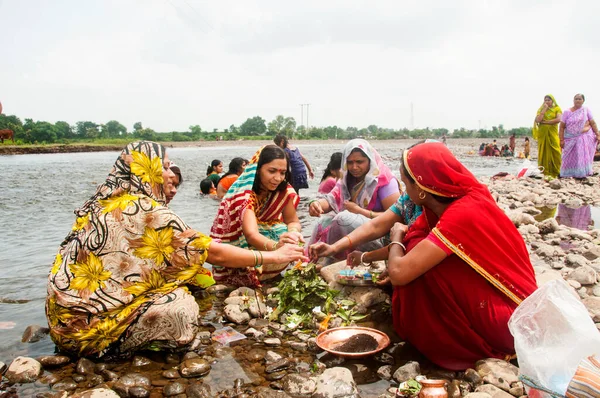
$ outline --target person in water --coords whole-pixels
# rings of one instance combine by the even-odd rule
[[[203,266],[205,262],[233,268],[251,268],[259,273],[263,266],[304,259],[302,249],[295,245],[281,245],[277,251],[252,251],[221,244],[191,228],[166,206],[165,181],[174,177],[165,148],[156,142],[142,141],[127,145],[116,161],[106,180],[97,189],[95,194],[75,211],[75,221],[69,233],[60,246],[48,276],[46,306],[46,313],[51,337],[59,350],[73,355],[99,357],[109,354],[114,355],[126,354],[143,349],[160,349],[189,347],[197,331],[199,308],[188,287],[206,288],[214,283],[212,273]]]
[[[288,139],[285,135],[279,134],[274,137],[274,144],[285,150],[289,158],[291,170],[291,179],[290,183],[298,195],[300,189],[308,188],[307,171],[311,180],[315,177],[311,166],[307,159],[302,155],[298,148],[290,144]]]
[[[342,176],[341,168],[342,160],[342,152],[336,152],[331,155],[330,160],[325,170],[318,189],[318,193],[323,194],[327,194],[333,190],[336,185],[338,181]]]
[[[245,168],[248,163],[248,161],[240,157],[235,157],[229,164],[229,169],[227,173],[222,176],[217,187],[217,196],[220,200],[224,197],[228,190],[231,186],[243,172]]]
[[[382,275],[382,283],[389,279],[394,287],[392,302],[393,325],[400,337],[411,343],[435,364],[449,370],[461,370],[474,367],[476,361],[487,358],[507,359],[515,354],[514,341],[508,327],[508,320],[518,305],[537,288],[535,276],[524,241],[513,224],[498,206],[486,187],[461,164],[443,144],[433,143],[417,145],[403,152],[401,174],[407,193],[415,204],[423,207],[423,212],[409,228],[399,223],[392,228],[387,272]],[[370,236],[357,236],[357,229],[344,244],[368,240]],[[310,247],[312,257],[321,255],[322,247]]]
[[[259,150],[253,157],[241,176],[234,182],[222,200],[211,229],[211,236],[227,244],[244,248],[256,248],[262,250],[274,250],[288,243],[295,244],[304,243],[301,231],[301,226],[296,211],[299,201],[298,195],[290,184],[290,167],[287,156],[283,149],[275,145],[267,145]],[[251,269],[232,269],[219,266],[213,267],[215,278],[219,283],[238,286],[259,286],[262,280],[274,278],[288,266],[287,262],[263,267],[262,276]]]

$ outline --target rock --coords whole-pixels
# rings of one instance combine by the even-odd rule
[[[546,270],[542,272],[538,273],[537,269],[536,272],[536,280],[538,287],[540,287],[549,282],[553,280],[562,280],[563,278],[561,273],[557,271],[551,270]]]
[[[390,297],[381,289],[375,289],[367,287],[356,287],[349,289],[348,299],[356,302],[355,308],[358,313],[365,314],[368,308],[370,308],[378,304],[385,302]]]
[[[134,398],[145,398],[150,396],[150,392],[149,391],[142,387],[134,386],[136,387],[133,387],[129,388],[129,397]]]
[[[280,346],[281,344],[281,340],[278,338],[267,338],[263,341],[265,345],[273,347],[274,346]]]
[[[476,388],[475,392],[478,393],[484,393],[488,394],[491,398],[514,398],[510,394],[504,391],[493,385],[489,384],[485,384]],[[466,395],[471,397],[471,394]]]
[[[468,394],[463,398],[489,398],[493,397],[489,394],[484,392],[473,392]]]
[[[89,390],[69,396],[72,398],[119,398],[119,395],[114,391],[107,388],[96,388]]]
[[[583,265],[569,273],[569,279],[571,279],[578,282],[582,285],[588,285],[595,284],[597,280],[597,274],[594,269],[587,265]]]
[[[509,389],[509,393],[515,397],[519,397],[525,394],[525,391],[524,386],[522,382],[511,383],[511,388]]]
[[[261,332],[251,327],[244,332],[245,335],[250,336],[256,339],[258,339],[265,335]]]
[[[592,294],[597,297],[600,297],[600,286],[595,286],[592,291]]]
[[[210,398],[214,395],[212,395],[210,386],[208,384],[200,383],[195,383],[187,386],[186,390],[186,394],[188,398]]]
[[[76,372],[81,375],[94,374],[94,372],[95,364],[90,360],[86,358],[80,358],[77,363],[76,366]]]
[[[584,241],[592,241],[593,237],[587,233],[576,229],[572,229],[569,235],[572,239]]]
[[[390,380],[392,377],[392,366],[390,365],[385,365],[378,368],[377,373],[380,379],[386,380]]]
[[[357,387],[354,381],[351,373],[347,368],[336,367],[335,368],[327,369],[317,378],[316,384],[316,388],[311,398],[359,398]]]
[[[277,391],[270,388],[261,386],[262,387],[257,387],[256,392],[257,393],[253,396],[256,398],[286,398],[290,397],[288,394],[283,391]]]
[[[460,398],[462,397],[461,393],[460,384],[460,380],[455,379],[448,385],[447,390],[448,394],[448,398]]]
[[[251,299],[249,303],[248,310],[248,311],[253,318],[260,318],[264,317],[267,311],[267,308],[265,304],[262,300]]]
[[[276,381],[282,379],[287,373],[287,371],[285,370],[280,370],[282,371],[272,372],[274,373],[269,373],[265,376],[266,380],[271,381]]]
[[[232,291],[229,295],[229,297],[243,296],[255,298],[256,296],[256,291],[251,288],[246,287],[242,286]]]
[[[464,379],[475,386],[481,385],[483,381],[481,377],[477,371],[471,368],[465,370],[464,377]]]
[[[22,343],[33,343],[39,341],[49,333],[49,329],[45,327],[38,325],[29,325],[25,330],[22,336]]]
[[[578,254],[568,254],[565,259],[566,264],[574,268],[583,267],[581,266],[589,265],[589,261],[583,256]]]
[[[400,367],[394,372],[393,377],[398,383],[401,383],[417,376],[420,374],[420,367],[419,362],[411,361]]]
[[[532,215],[521,212],[517,210],[518,211],[512,211],[507,213],[507,215],[516,227],[518,227],[522,225],[531,224],[535,224],[536,222],[535,218]]]
[[[581,299],[583,299],[588,298],[587,289],[584,287],[583,287],[579,289],[578,288],[577,293]]]
[[[509,390],[512,383],[518,382],[519,369],[510,363],[502,360],[491,358],[481,360],[476,362],[475,369],[483,379],[487,383],[491,384],[505,391]]]
[[[293,363],[287,358],[283,358],[279,360],[267,365],[265,368],[265,372],[268,373],[272,373],[286,369],[290,368],[291,367]]]
[[[53,383],[52,389],[56,391],[73,391],[78,388],[76,387],[78,386],[76,382],[71,378],[66,378],[54,384]]]
[[[36,359],[40,362],[43,367],[46,368],[56,367],[65,365],[71,361],[70,357],[59,355],[51,355],[47,356],[43,356]]]
[[[4,376],[12,383],[19,383],[21,384],[34,382],[42,373],[42,367],[39,362],[32,358],[20,356],[12,361]]]
[[[580,289],[581,287],[581,283],[575,280],[571,279],[567,280],[567,282],[569,285],[575,289]]]
[[[142,356],[137,355],[133,357],[132,362],[132,366],[137,367],[141,367],[146,366],[152,363],[153,362],[149,359],[143,356]]]
[[[151,383],[149,378],[140,373],[127,373],[117,380],[113,385],[113,389],[119,393],[119,395],[129,396],[133,396],[131,390],[135,388],[137,389],[132,392],[139,394],[144,394],[138,389],[149,390],[151,387]]]
[[[224,304],[227,305],[231,304],[234,305],[242,305],[246,304],[249,300],[247,297],[239,296],[235,296],[231,297],[227,297],[224,301]]]
[[[582,254],[586,259],[591,261],[600,258],[600,248],[596,245],[594,245],[582,253]]]
[[[316,381],[309,377],[299,374],[287,374],[281,381],[285,392],[295,397],[309,397],[313,394],[316,389]]]
[[[224,307],[224,313],[227,318],[231,321],[237,324],[244,324],[248,322],[251,318],[250,314],[246,311],[242,311],[239,305],[229,304]]]
[[[562,188],[562,184],[560,180],[560,179],[557,178],[552,180],[548,184],[550,188],[555,190],[559,190]]]
[[[120,377],[118,373],[106,369],[101,372],[101,375],[105,381],[113,381],[119,379],[119,377]]]
[[[181,377],[178,370],[176,369],[169,369],[164,371],[163,370],[162,375],[163,377],[169,379],[176,379]]]
[[[3,362],[0,361],[0,375],[3,375],[5,372],[7,368],[7,365]]]
[[[600,322],[600,297],[587,297],[582,300],[582,301],[585,306],[587,309],[594,322]]]
[[[564,254],[563,250],[559,247],[553,246],[546,244],[540,244],[536,250],[535,249],[535,254],[543,258],[552,258],[556,256],[560,256],[564,255]]]
[[[540,232],[538,228],[534,225],[528,224],[527,225],[523,225],[519,226],[518,230],[521,235],[529,235],[527,234],[535,235],[539,233]]]
[[[271,364],[281,360],[284,358],[283,356],[273,351],[267,351],[265,355],[264,356],[266,363],[267,364]]]
[[[186,385],[183,384],[178,382],[174,382],[167,385],[163,388],[163,394],[166,396],[172,396],[180,394],[184,394],[186,389]]]
[[[211,294],[218,293],[227,292],[232,291],[236,287],[218,284],[217,285],[213,285],[207,288],[206,291]]]
[[[308,344],[303,342],[297,342],[291,341],[293,342],[289,342],[289,345],[293,350],[301,352],[307,352],[308,350]]]
[[[341,261],[337,262],[321,268],[320,273],[323,278],[328,284],[330,289],[337,290],[342,290],[343,286],[337,282],[337,276],[340,270],[344,269],[346,266],[346,259]]]
[[[390,365],[394,365],[395,364],[395,360],[393,356],[385,352],[382,352],[375,355],[374,359],[379,362]]]
[[[268,326],[269,325],[269,321],[265,319],[259,318],[254,318],[256,319],[251,319],[248,324],[249,324],[249,326],[253,328],[260,329]]]
[[[377,381],[378,379],[376,371],[372,367],[368,367],[363,364],[359,363],[352,363],[343,367],[350,371],[354,380],[356,384],[360,385],[369,384]]]
[[[203,376],[209,373],[211,369],[211,365],[205,360],[201,358],[192,358],[185,361],[181,363],[179,367],[179,371],[182,376],[187,378],[192,377],[196,377]]]

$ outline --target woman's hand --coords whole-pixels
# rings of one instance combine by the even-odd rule
[[[361,207],[355,203],[350,201],[344,201],[344,205],[345,209],[355,214],[359,214]]]
[[[315,176],[313,171],[311,170],[308,171],[309,177],[311,180],[314,179]]]
[[[390,283],[390,280],[389,275],[387,267],[377,278],[377,280],[375,283],[378,285],[384,285]]]
[[[395,241],[402,242],[407,231],[408,231],[408,227],[405,225],[401,223],[396,222],[392,228],[390,232],[390,237],[392,241]]]
[[[318,258],[330,256],[337,253],[333,250],[332,246],[327,244],[323,242],[319,242],[312,245],[309,249],[309,253],[311,260],[316,261]]]
[[[324,213],[319,200],[316,200],[309,204],[309,212],[310,216],[315,217],[320,217],[320,215]]]
[[[350,253],[349,252],[347,259],[347,265],[353,268],[353,267],[357,266],[361,264],[361,258],[363,254],[363,252],[359,251],[354,251]]]
[[[291,231],[293,232],[286,232],[281,235],[279,241],[279,246],[283,246],[285,244],[296,244],[296,245],[300,242],[304,243],[305,242],[303,237],[301,233],[296,231]]]
[[[304,249],[296,244],[285,244],[281,247],[273,252],[276,256],[276,264],[288,263],[288,262],[301,260],[304,262],[308,262],[309,260],[304,254]]]
[[[560,139],[560,148],[563,149],[564,149],[564,145],[565,143],[564,139]]]

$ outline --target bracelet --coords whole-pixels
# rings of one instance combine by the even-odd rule
[[[258,268],[262,266],[264,262],[264,259],[261,251],[258,251],[258,253],[260,256],[260,263],[257,265],[255,265],[255,268]]]
[[[267,246],[270,241],[271,240],[267,239],[264,244],[264,251],[268,251],[268,250]]]
[[[369,212],[369,218],[372,219],[373,219],[373,213],[371,209]]]
[[[318,199],[314,199],[310,201],[309,200],[308,206],[310,207],[311,204],[315,202],[317,202],[320,200]]]
[[[250,251],[253,253],[255,261],[254,266],[254,268],[257,268],[258,264],[258,257],[256,253],[256,251],[252,250]]]
[[[288,228],[288,232],[300,232],[297,228],[291,227],[293,228]]]
[[[389,252],[392,245],[396,244],[400,246],[404,251],[405,252],[406,252],[406,248],[401,242],[397,241],[392,241],[388,246],[388,252]]]
[[[275,251],[277,248],[278,242],[273,241],[273,244],[271,248],[271,251]]]
[[[361,256],[360,260],[361,264],[370,265],[372,264],[372,262],[366,263],[364,261],[364,255],[368,252],[363,252],[361,255]]]
[[[353,248],[353,244],[351,238],[347,235],[345,236],[344,237],[348,239],[349,243],[349,249],[352,249]]]

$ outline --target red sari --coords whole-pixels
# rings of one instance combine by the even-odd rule
[[[404,153],[404,166],[422,190],[428,193],[456,199],[446,209],[439,219],[427,208],[410,228],[404,240],[408,252],[431,233],[453,253],[436,266],[407,285],[395,287],[392,302],[395,328],[399,335],[410,342],[433,362],[445,368],[459,370],[474,366],[477,360],[490,357],[503,359],[515,354],[513,338],[508,329],[508,321],[517,305],[537,288],[534,274],[524,242],[516,228],[497,205],[487,190],[452,154],[443,144],[429,143],[415,146]]]

